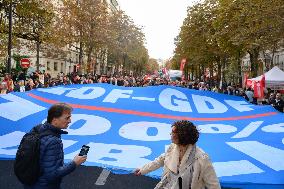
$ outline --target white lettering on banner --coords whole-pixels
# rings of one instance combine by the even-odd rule
[[[4,95],[0,97],[2,98],[12,102],[2,103],[0,105],[0,116],[13,121],[17,121],[30,115],[37,113],[41,111],[46,110],[47,109],[43,107],[33,103],[29,101],[12,94],[7,94],[9,95]]]
[[[145,141],[153,141],[170,140],[171,124],[162,123],[158,122],[131,122],[133,123],[129,123],[122,126],[119,131],[119,135],[127,139]],[[154,136],[149,136],[147,133],[148,129],[150,129],[150,128],[154,129],[157,131]]]
[[[277,124],[269,125],[262,128],[262,131],[266,132],[275,133],[283,133],[284,131],[284,123],[279,123]]]
[[[145,101],[149,101],[154,102],[155,100],[155,98],[141,97],[132,97],[132,99],[137,100]]]
[[[237,128],[233,126],[229,125],[221,124],[206,124],[204,125],[199,125],[197,126],[200,130],[201,133],[220,134],[227,133],[232,133],[237,131]]]
[[[92,162],[99,163],[107,165],[133,169],[134,168],[140,167],[145,164],[150,162],[151,161],[145,158],[144,158],[152,153],[151,149],[147,147],[142,146],[130,145],[105,144],[101,143],[92,143],[92,142],[87,145],[90,146],[90,150],[88,154],[88,158],[87,160],[88,162]],[[78,151],[66,155],[65,158],[68,159],[73,159],[74,156],[79,153],[79,149]]]
[[[2,141],[0,144],[0,154],[9,155],[16,155],[17,150],[20,143],[22,139],[22,137],[27,133],[19,131],[14,131],[14,132],[1,136],[0,137],[0,141]],[[62,140],[64,148],[64,149],[71,146],[77,142],[78,141],[68,140]],[[13,148],[11,149],[4,149],[6,148]]]
[[[113,89],[106,97],[103,101],[103,102],[116,103],[118,99],[123,98],[130,98],[130,94],[134,93],[133,92],[133,90],[125,90],[117,89]]]
[[[70,125],[67,130],[69,135],[76,135],[81,136],[96,135],[101,134],[106,132],[111,128],[111,124],[110,121],[102,117],[92,115],[82,114],[72,114],[72,121],[70,124]],[[85,122],[80,128],[76,129],[72,129],[72,125],[74,125],[77,121],[81,121],[80,120],[86,121]]]
[[[177,90],[168,88],[162,91],[159,96],[159,101],[160,105],[167,109],[174,111],[183,112],[192,112],[192,110],[187,98],[185,94]]]
[[[37,89],[38,91],[48,93],[57,95],[61,95],[63,94],[67,91],[73,90],[77,88],[73,88],[57,87],[53,87],[51,88],[39,88]]]
[[[76,143],[77,143],[77,141],[71,140],[63,140],[62,138],[63,147],[64,149],[69,147]]]
[[[223,113],[227,111],[228,109],[225,105],[213,98],[207,96],[193,95],[192,94],[192,98],[198,112],[201,113]],[[212,106],[212,108],[209,108],[207,103],[210,103]]]
[[[105,89],[101,87],[81,87],[81,88],[71,91],[64,96],[80,99],[94,99],[100,97],[105,94]],[[85,93],[88,91],[88,92],[86,95]]]
[[[284,145],[284,139],[283,137],[282,142]]]
[[[245,112],[255,110],[250,107],[253,107],[254,105],[249,103],[245,101],[239,101],[229,100],[225,100],[225,102],[233,108],[240,112]]]
[[[233,138],[244,138],[249,136],[259,128],[263,122],[264,121],[255,121],[257,122],[252,122],[241,131],[232,137]]]
[[[256,141],[244,141],[240,142],[226,142],[228,145],[239,151],[244,153],[269,167],[275,171],[279,171],[284,170],[284,161],[283,163],[284,157],[284,151],[280,149],[269,146]]]
[[[218,177],[229,176],[242,175],[246,174],[263,173],[264,171],[256,166],[250,162],[246,160],[241,160],[239,161],[218,162],[214,162],[213,165],[216,171],[216,173]]]
[[[16,155],[17,150],[17,146],[19,145],[22,138],[26,133],[25,132],[15,131],[14,132],[1,136],[0,137],[0,142],[1,140],[0,147],[0,154],[9,155]],[[16,148],[10,149],[4,149],[7,148],[11,148],[14,147]]]

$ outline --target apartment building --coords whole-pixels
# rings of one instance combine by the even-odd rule
[[[279,48],[273,53],[270,51],[261,52],[259,56],[259,62],[260,62],[258,71],[258,75],[260,75],[268,71],[272,60],[273,62],[273,66],[277,66],[282,70],[284,71],[284,48]],[[243,57],[242,62],[242,77],[244,77],[244,74],[250,71],[250,67],[251,63],[250,62],[250,58],[249,54],[245,54],[247,55]]]
[[[79,65],[79,44],[71,44],[73,45],[68,45],[60,50],[58,53],[57,50],[52,51],[40,51],[39,70],[49,73],[52,77],[56,77],[61,71],[65,74],[73,72],[77,72],[80,66],[85,66],[83,65]],[[16,54],[21,55],[28,56],[31,63],[31,65],[27,72],[30,73],[36,70],[36,50],[31,50],[23,45],[20,49],[13,49],[11,54]],[[107,55],[102,59],[105,61],[96,60],[96,73],[101,74],[106,73],[107,69],[108,71],[107,64]],[[117,0],[104,0],[107,4],[110,12],[114,12],[119,10],[119,6]],[[57,6],[61,6],[60,0],[54,0],[54,4]],[[82,61],[87,63],[87,56],[83,53]],[[16,67],[16,63],[12,58],[12,67]],[[32,44],[35,46],[37,44]]]

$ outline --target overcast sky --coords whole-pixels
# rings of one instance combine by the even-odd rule
[[[183,21],[186,16],[187,7],[193,4],[193,0],[118,0],[121,9],[129,16],[133,19],[136,25],[144,26],[143,30],[146,36],[146,46],[149,52],[150,57],[153,58],[160,59],[158,58],[165,59],[169,58],[173,55],[174,45],[174,39],[178,34]]]

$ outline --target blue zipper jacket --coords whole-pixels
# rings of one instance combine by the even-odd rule
[[[67,134],[67,132],[57,128],[48,123],[46,123],[41,126],[40,131],[41,132],[45,130],[51,130],[56,136],[51,135],[45,136],[41,138],[40,151],[40,168],[43,174],[39,178],[37,182],[32,186],[24,185],[24,189],[60,189],[60,186],[62,178],[70,173],[75,170],[76,166],[75,162],[73,161],[68,164],[64,164],[64,159],[63,144],[61,138],[61,134]]]

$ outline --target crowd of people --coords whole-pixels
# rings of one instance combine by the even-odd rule
[[[255,104],[272,105],[277,111],[283,112],[284,107],[284,103],[282,95],[279,91],[274,91],[268,88],[264,90],[265,97],[261,99],[254,97],[253,89],[249,88],[244,89],[238,85],[233,84],[224,82],[220,89],[216,82],[212,81],[201,81],[197,80],[193,81],[173,80],[166,78],[155,76],[140,76],[136,77],[127,75],[123,76],[121,75],[117,76],[95,75],[88,74],[82,75],[77,74],[79,73],[69,73],[71,74],[58,73],[57,78],[52,78],[50,74],[46,73],[36,72],[31,73],[27,78],[24,72],[20,72],[17,74],[5,74],[4,78],[0,82],[1,83],[0,88],[1,94],[6,94],[10,92],[23,92],[38,88],[43,88],[56,86],[60,85],[81,84],[102,83],[106,83],[119,86],[132,87],[141,87],[163,85],[167,85],[181,87],[198,90],[205,91],[210,91],[230,95],[241,96],[251,103]]]

